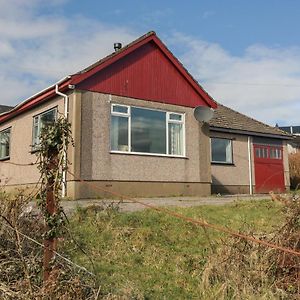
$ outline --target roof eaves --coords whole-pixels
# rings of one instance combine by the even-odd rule
[[[253,131],[249,130],[236,129],[228,128],[213,126],[209,125],[211,131],[215,131],[227,133],[243,134],[244,135],[252,136],[267,137],[272,138],[285,139],[290,140],[294,138],[290,135],[285,135],[270,133]]]
[[[36,98],[40,97],[44,94],[48,93],[51,89],[55,88],[56,85],[60,85],[65,84],[65,82],[71,78],[70,74],[50,86],[42,90],[26,99],[14,107],[13,108],[13,109],[6,112],[0,114],[0,124],[10,119],[16,115],[17,115],[28,109],[21,109],[25,106],[31,109],[30,102]]]

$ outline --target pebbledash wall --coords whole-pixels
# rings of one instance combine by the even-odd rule
[[[211,184],[209,130],[207,125],[202,125],[194,119],[193,108],[185,107],[104,94],[85,91],[81,92],[81,142],[80,155],[80,164],[76,171],[82,179],[93,182],[93,184],[108,190],[132,196],[145,196],[209,195]],[[110,112],[112,103],[176,112],[185,114],[185,157],[174,157],[170,156],[114,153],[110,152]],[[74,185],[73,197],[91,197],[99,196],[99,191],[94,190],[82,183],[78,182]],[[105,192],[101,196],[108,196]]]
[[[40,177],[40,175],[36,165],[37,159],[36,152],[32,151],[33,121],[33,117],[53,108],[57,108],[58,115],[64,115],[64,100],[60,95],[40,104],[34,108],[19,115],[7,121],[0,124],[0,131],[11,127],[10,150],[10,156],[9,160],[4,160],[0,162],[0,188],[10,191],[15,191],[19,189],[25,189],[29,192],[37,188],[37,183]],[[81,130],[78,130],[80,119],[80,103],[78,100],[81,96],[76,91],[68,92],[69,102],[69,120],[72,126],[71,130],[75,143],[76,141],[75,147],[69,147],[68,158],[71,163],[69,167],[71,172],[74,173],[76,166],[80,163],[75,156],[80,147],[80,137],[77,137]],[[73,195],[74,185],[73,187],[72,181],[68,186],[68,194]]]
[[[211,189],[213,194],[221,193],[222,194],[250,194],[250,175],[252,179],[252,188],[254,193],[256,192],[255,181],[255,167],[254,158],[253,141],[254,137],[250,135],[250,142],[251,140],[250,148],[251,172],[249,172],[249,163],[248,140],[249,135],[219,132],[211,130],[210,135],[212,137],[230,139],[232,142],[232,150],[233,164],[224,164],[212,163],[211,168],[212,184]],[[289,167],[288,160],[287,141],[279,139],[278,141],[282,142],[283,150],[283,157],[284,179],[285,187],[288,192],[290,188]],[[261,138],[267,145],[274,139],[266,138]]]
[[[210,154],[209,131],[208,125],[203,125],[196,121],[193,114],[193,108],[185,107],[92,92],[76,90],[69,94],[69,120],[72,125],[72,133],[76,147],[69,147],[68,158],[70,162],[70,172],[76,176],[67,174],[67,197],[74,199],[82,198],[105,197],[112,196],[107,193],[96,190],[78,180],[83,179],[91,182],[95,186],[118,193],[133,196],[167,196],[190,195],[209,195],[211,190]],[[176,157],[155,155],[119,154],[110,152],[110,112],[112,103],[177,112],[185,114],[185,157]],[[57,107],[60,114],[64,112],[64,102],[61,97],[57,97],[0,125],[0,131],[11,126],[11,147],[10,160],[1,164],[0,177],[0,184],[9,190],[19,187],[35,188],[39,175],[36,166],[16,166],[10,163],[23,164],[35,163],[36,155],[31,152],[33,117],[51,108]]]
[[[35,163],[37,159],[36,154],[32,150],[31,146],[32,142],[33,124],[33,117],[56,106],[59,112],[63,112],[64,103],[62,98],[57,97],[52,100],[38,106],[33,109],[11,119],[6,122],[0,124],[0,131],[11,127],[10,150],[10,159],[1,162],[0,167],[0,185],[5,187],[8,190],[25,187],[34,187],[39,179],[39,173],[36,166],[28,166],[27,164]]]

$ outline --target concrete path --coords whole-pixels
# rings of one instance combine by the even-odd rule
[[[220,196],[198,197],[174,197],[152,198],[137,198],[137,200],[146,204],[149,204],[157,206],[163,206],[186,207],[198,206],[205,205],[222,205],[235,202],[233,201],[244,201],[259,200],[270,199],[270,197],[267,193],[263,195],[234,195]],[[106,208],[110,206],[119,206],[120,211],[127,212],[139,211],[148,208],[140,204],[135,203],[125,200],[121,202],[118,200],[102,199],[104,200],[92,199],[85,199],[87,200],[62,201],[62,205],[66,213],[69,213],[77,207],[99,206],[99,208],[103,207]]]

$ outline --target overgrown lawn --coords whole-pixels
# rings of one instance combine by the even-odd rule
[[[73,260],[94,272],[101,287],[101,294],[116,297],[143,299],[202,299],[204,294],[202,283],[202,271],[208,257],[213,255],[220,242],[224,243],[228,237],[222,233],[191,224],[160,212],[149,210],[131,213],[121,213],[114,209],[100,211],[93,207],[89,209],[79,209],[70,220],[70,226],[75,238],[88,255],[78,250],[72,242],[65,242],[64,247]],[[195,219],[204,219],[208,222],[217,224],[237,230],[259,232],[270,232],[282,224],[283,217],[279,206],[273,202],[267,200],[265,201],[237,202],[233,204],[221,206],[203,206],[187,208],[169,208],[169,209]]]

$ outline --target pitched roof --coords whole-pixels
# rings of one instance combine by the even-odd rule
[[[249,135],[258,136],[267,136],[281,138],[286,139],[284,138],[290,139],[291,135],[275,127],[270,126],[254,119],[225,106],[218,103],[218,107],[215,111],[214,116],[209,122],[211,130],[246,133]]]
[[[13,108],[11,112],[7,113],[0,113],[0,123],[5,121],[20,113],[33,107],[55,95],[55,88],[57,84],[59,91],[63,92],[69,90],[71,85],[77,85],[96,73],[110,65],[140,47],[149,42],[154,42],[157,46],[168,58],[171,62],[190,84],[209,106],[213,108],[217,107],[216,103],[191,75],[165,45],[161,41],[156,35],[155,31],[151,31],[136,40],[126,46],[91,65],[88,67],[72,75],[66,77],[42,91],[32,96]]]
[[[70,84],[77,85],[118,60],[131,53],[138,48],[139,48],[147,43],[152,42],[156,45],[176,68],[179,73],[188,81],[191,86],[211,108],[216,108],[217,106],[216,102],[203,88],[192,76],[182,64],[158,37],[154,31],[151,31],[146,34],[140,37],[131,43],[123,47],[119,50],[113,53],[91,65],[83,70],[73,75]]]
[[[12,106],[0,105],[0,114],[11,110],[13,107]]]

